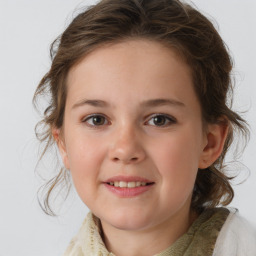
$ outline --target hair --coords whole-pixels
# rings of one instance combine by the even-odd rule
[[[191,207],[199,212],[206,208],[210,208],[219,205],[228,205],[234,197],[234,192],[230,184],[232,178],[227,176],[224,170],[224,158],[233,140],[233,133],[240,131],[244,135],[248,135],[247,123],[241,116],[231,110],[232,94],[232,81],[231,77],[232,61],[225,44],[212,23],[194,7],[176,0],[103,0],[88,8],[77,16],[60,36],[52,43],[50,52],[52,61],[51,69],[42,79],[37,88],[33,99],[35,104],[38,99],[46,94],[50,99],[49,104],[45,110],[43,119],[36,127],[36,135],[40,141],[46,143],[42,155],[55,143],[52,134],[52,127],[62,128],[67,94],[67,87],[66,80],[70,68],[77,63],[89,53],[101,46],[134,39],[142,39],[155,41],[161,43],[177,52],[191,68],[194,88],[200,102],[202,111],[202,119],[204,123],[223,123],[228,126],[228,132],[223,151],[219,158],[208,169],[199,169],[196,180],[193,193]],[[49,214],[54,214],[50,205],[50,198],[55,187],[67,178],[65,170],[61,169],[58,175],[45,184],[48,189],[44,199],[44,211]]]

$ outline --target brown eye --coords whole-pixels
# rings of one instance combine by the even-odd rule
[[[94,115],[92,116],[91,116],[85,119],[83,122],[85,122],[91,126],[101,126],[107,124],[107,121],[105,117],[101,115]]]
[[[153,126],[157,126],[161,127],[162,126],[166,126],[176,123],[176,120],[175,119],[165,115],[160,115],[160,114],[158,115],[154,115],[148,122],[148,124]]]
[[[162,116],[157,116],[153,117],[153,123],[157,126],[161,126],[166,124],[166,117]]]

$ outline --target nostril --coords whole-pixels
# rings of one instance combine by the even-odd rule
[[[116,157],[114,157],[113,160],[115,162],[121,161],[126,162],[134,162],[138,161],[139,158],[137,157],[133,157],[129,159],[123,159]]]

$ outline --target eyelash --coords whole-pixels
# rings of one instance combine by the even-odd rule
[[[102,126],[110,124],[110,123],[105,116],[106,115],[100,114],[94,114],[89,116],[88,116],[82,120],[82,122],[87,124],[89,127],[98,128]],[[145,124],[149,124],[152,119],[154,123],[154,118],[160,118],[158,117],[164,118],[164,122],[163,125],[160,125],[152,124],[152,126],[161,127],[166,127],[171,125],[177,123],[177,121],[174,117],[164,114],[155,114],[149,116],[148,121],[145,122]],[[101,124],[89,123],[89,121],[93,122],[93,118],[104,118],[104,122]]]
[[[100,114],[94,114],[89,116],[88,116],[82,120],[82,122],[87,124],[88,126],[96,128],[96,127],[100,127],[101,126],[106,125],[106,120],[108,124],[109,123],[111,122],[108,122],[106,117],[104,115]],[[104,123],[99,125],[91,124],[89,122],[90,119],[93,123],[93,118],[100,118],[98,117],[103,118],[104,118]]]
[[[171,125],[177,123],[177,120],[173,117],[165,114],[161,114],[160,113],[152,115],[151,115],[149,120],[145,123],[149,123],[150,120],[154,120],[154,118],[160,118],[158,117],[164,118],[164,124],[162,125],[158,125],[154,124],[154,126],[159,127],[166,127]]]

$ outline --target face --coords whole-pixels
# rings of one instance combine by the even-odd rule
[[[174,51],[158,43],[144,40],[135,40],[102,47],[92,52],[69,71],[67,82],[68,90],[63,128],[61,132],[61,142],[59,146],[65,166],[71,171],[73,181],[77,191],[83,201],[102,222],[103,227],[111,227],[126,230],[142,230],[155,228],[160,225],[173,222],[177,216],[184,216],[189,212],[192,193],[197,172],[202,162],[202,156],[206,141],[202,126],[200,105],[193,88],[191,73],[189,68]]]

